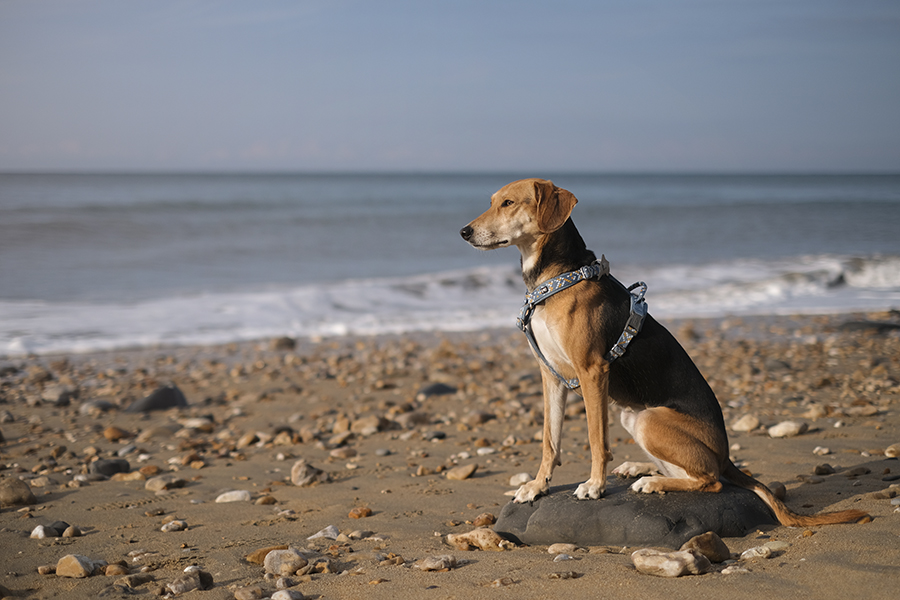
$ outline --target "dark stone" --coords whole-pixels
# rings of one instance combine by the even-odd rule
[[[839,329],[843,331],[873,331],[878,334],[883,334],[895,330],[900,329],[900,323],[876,321],[870,321],[862,320],[860,321],[849,321],[840,325]]]
[[[130,472],[130,465],[128,460],[119,458],[120,459],[100,459],[91,463],[89,469],[89,474],[100,474],[109,477],[117,473],[126,473]]]
[[[720,493],[690,492],[670,492],[663,495],[632,492],[628,487],[633,481],[610,478],[604,498],[597,500],[578,500],[574,495],[575,485],[552,487],[549,495],[542,496],[530,504],[509,503],[502,509],[494,530],[514,542],[535,545],[547,545],[560,542],[586,546],[662,546],[677,549],[694,536],[711,531],[722,537],[740,537],[759,525],[777,523],[765,504],[752,492],[727,484]]]
[[[434,383],[426,386],[419,390],[418,395],[427,397],[445,395],[453,394],[457,392],[457,388],[448,385],[443,383]]]
[[[45,526],[45,530],[52,529],[58,533],[54,537],[60,537],[65,530],[70,526],[68,522],[62,521],[57,521],[52,523],[48,526]]]
[[[176,407],[186,407],[188,404],[184,395],[179,388],[173,385],[169,385],[157,389],[146,397],[131,404],[125,411],[130,413],[147,412],[158,410],[164,410]]]

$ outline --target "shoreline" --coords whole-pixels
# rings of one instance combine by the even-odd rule
[[[545,546],[523,547],[504,552],[460,552],[446,545],[446,534],[467,532],[482,513],[500,514],[513,474],[536,471],[540,455],[541,389],[538,368],[521,333],[513,327],[476,332],[418,332],[407,335],[352,336],[278,343],[272,340],[197,347],[173,347],[0,359],[0,480],[28,480],[39,503],[0,510],[0,562],[8,566],[0,584],[24,598],[125,597],[131,593],[155,595],[193,563],[212,575],[216,586],[189,597],[231,599],[240,588],[257,585],[269,595],[277,583],[245,558],[257,549],[284,544],[303,549],[324,568],[296,578],[294,589],[314,598],[396,598],[396,594],[488,598],[504,591],[528,598],[560,593],[584,596],[602,588],[643,595],[706,599],[792,593],[820,598],[850,598],[861,589],[886,595],[897,586],[897,514],[890,498],[900,463],[884,452],[900,440],[900,334],[841,326],[850,321],[898,321],[892,312],[871,313],[661,320],[692,356],[722,403],[734,459],[765,483],[784,482],[789,507],[803,513],[858,507],[874,516],[872,523],[795,529],[772,526],[724,541],[734,553],[774,540],[786,544],[776,558],[736,562],[750,572],[726,575],[720,566],[707,575],[671,580],[636,573],[629,557],[634,548],[590,548],[574,554],[572,562],[554,563]],[[566,411],[563,466],[555,473],[553,486],[581,482],[590,467],[582,403],[573,396]],[[127,590],[115,575],[72,579],[37,571],[70,553],[117,564],[133,576],[145,568],[151,580]],[[171,382],[186,395],[188,407],[148,413],[126,413],[124,407]],[[613,413],[610,430],[614,462],[641,459]],[[91,463],[120,458],[129,461],[129,481],[90,477]],[[299,458],[328,474],[330,479],[305,488],[291,483],[291,468]],[[80,528],[83,537],[30,539],[33,528],[61,520]],[[467,562],[445,573],[423,572],[410,566],[421,559],[443,553]],[[181,477],[185,487],[155,493],[147,490],[144,471]],[[795,437],[771,439],[766,428],[786,420],[805,422],[808,431]],[[227,490],[247,490],[252,500],[219,504],[215,498]],[[330,524],[346,536],[338,540],[306,539]],[[475,464],[476,472],[462,481],[447,478],[451,468]],[[167,519],[185,520],[186,530],[169,532],[159,530]],[[748,432],[731,427],[748,414],[760,423]],[[357,520],[349,515],[355,508],[370,508],[372,515]],[[563,581],[549,578],[560,571],[580,575]],[[826,462],[834,473],[815,473]]]

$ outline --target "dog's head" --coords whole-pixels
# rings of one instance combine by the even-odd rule
[[[551,181],[540,179],[523,179],[506,185],[492,196],[490,209],[460,230],[461,236],[474,247],[484,250],[489,250],[507,246],[530,246],[541,236],[555,231],[564,225],[578,200],[569,191],[556,187]]]

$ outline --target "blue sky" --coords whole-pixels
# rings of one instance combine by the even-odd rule
[[[0,0],[0,170],[180,171],[359,170],[420,171],[496,170],[665,171],[900,171],[900,4],[894,0],[740,0],[516,1],[259,1],[249,2]]]

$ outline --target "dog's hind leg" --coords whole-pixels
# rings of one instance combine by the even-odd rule
[[[530,502],[542,494],[547,493],[554,468],[560,464],[561,442],[565,408],[569,389],[543,366],[542,373],[544,408],[544,415],[541,464],[535,479],[521,486],[515,494],[514,501],[518,503]]]
[[[711,425],[668,408],[656,407],[636,412],[631,432],[635,440],[653,460],[663,475],[643,477],[631,485],[631,489],[639,492],[696,491],[719,492],[723,486],[719,480],[724,462],[728,458],[726,435]]]

